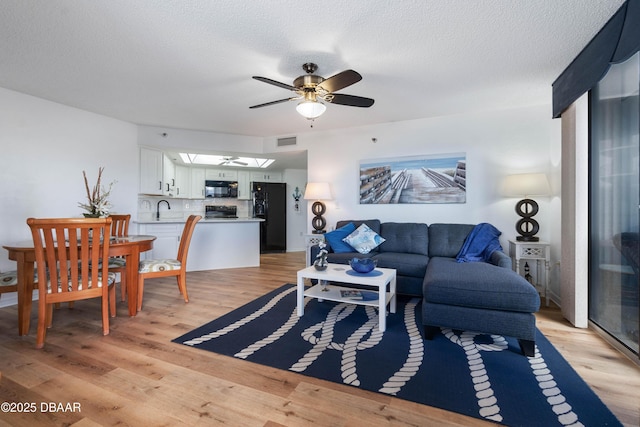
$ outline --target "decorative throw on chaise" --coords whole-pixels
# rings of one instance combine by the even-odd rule
[[[475,226],[469,234],[466,239],[456,258],[457,262],[476,262],[481,261],[486,262],[490,262],[491,256],[494,251],[502,249],[498,238],[502,233],[492,225],[488,223],[480,223]]]

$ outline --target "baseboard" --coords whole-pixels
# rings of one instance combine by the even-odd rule
[[[555,304],[559,307],[561,307],[560,301],[561,302],[560,296],[556,294],[553,292],[549,292],[549,300]]]
[[[15,293],[12,293],[8,294],[3,294],[1,298],[0,299],[0,308],[2,308],[12,306],[17,304],[17,294]]]
[[[17,305],[17,293],[11,293],[9,294],[3,294],[1,298],[0,299],[0,308],[8,307],[10,306]],[[34,289],[33,296],[33,301],[34,301],[38,300],[38,291]]]

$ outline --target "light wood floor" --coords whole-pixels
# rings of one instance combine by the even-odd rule
[[[35,311],[32,316],[31,335],[17,337],[17,311],[15,307],[0,308],[0,402],[37,403],[36,413],[0,413],[0,425],[25,426],[71,425],[78,426],[188,426],[225,424],[231,426],[361,426],[365,425],[440,426],[490,426],[494,424],[390,397],[262,366],[171,343],[174,338],[240,306],[285,283],[295,283],[296,271],[304,266],[304,253],[263,255],[260,267],[188,273],[189,304],[180,299],[174,279],[155,279],[146,285],[143,311],[135,318],[128,318],[125,303],[119,303],[117,318],[112,319],[110,336],[102,337],[97,303],[79,301],[71,311],[64,307],[54,313],[54,326],[49,330],[44,350],[35,350]],[[543,309],[538,315],[538,326],[571,364],[626,426],[640,426],[640,369],[591,331],[571,328],[556,309]],[[80,402],[81,412],[42,412],[41,402],[69,404]]]

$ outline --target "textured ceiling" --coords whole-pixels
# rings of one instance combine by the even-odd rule
[[[330,104],[325,114],[314,122],[314,129],[323,130],[460,113],[551,103],[551,83],[620,6],[624,0],[337,0],[306,2],[298,0],[251,1],[231,0],[118,0],[88,1],[66,0],[3,0],[0,9],[0,87],[10,89],[138,124],[261,136],[291,135],[310,131],[310,123],[295,112],[295,101],[252,110],[248,106],[289,97],[292,92],[251,79],[256,74],[289,84],[303,72],[300,65],[307,61],[319,64],[318,74],[327,77],[349,68],[360,72],[364,80],[339,92],[374,98],[377,102],[369,110]]]

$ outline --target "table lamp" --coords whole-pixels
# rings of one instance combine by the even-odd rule
[[[516,224],[515,228],[519,236],[515,237],[517,241],[536,242],[540,239],[535,236],[539,230],[539,223],[533,218],[537,213],[540,206],[529,196],[546,196],[550,194],[550,187],[546,175],[542,173],[529,173],[527,174],[520,174],[510,175],[505,178],[503,185],[503,195],[509,197],[524,197],[522,200],[518,201],[515,207],[516,213],[521,217]]]
[[[326,210],[326,206],[320,200],[328,200],[332,199],[329,184],[324,182],[311,182],[307,184],[304,195],[304,200],[315,200],[311,209],[314,216],[312,220],[312,226],[314,229],[311,233],[318,234],[325,233],[326,220],[322,217]]]

